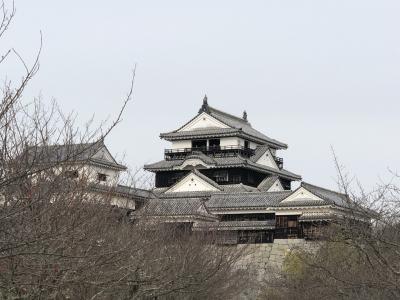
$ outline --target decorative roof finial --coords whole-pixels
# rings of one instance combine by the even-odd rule
[[[243,120],[247,121],[247,113],[245,110],[243,113]]]
[[[199,111],[199,113],[205,112],[209,113],[208,99],[206,94],[203,99],[203,104]]]

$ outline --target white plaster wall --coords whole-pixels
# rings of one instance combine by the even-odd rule
[[[76,170],[80,179],[87,179],[91,182],[104,184],[111,185],[116,185],[118,181],[119,177],[119,171],[108,168],[97,166],[90,165],[86,164],[85,165],[79,164],[73,165],[58,166],[52,169],[55,175],[61,175],[62,172]],[[107,182],[98,182],[97,177],[98,173],[107,174]]]
[[[171,149],[172,147],[172,149],[176,149],[191,148],[192,146],[191,140],[181,140],[179,141],[172,141]]]
[[[244,139],[236,137],[222,137],[224,138],[220,138],[220,146],[244,146]],[[192,141],[190,140],[181,140],[179,141],[172,141],[171,147],[172,149],[176,149],[191,148],[192,146]],[[249,146],[251,149],[255,149],[258,145],[258,144],[251,142],[249,142]],[[213,138],[207,138],[209,140]]]
[[[80,178],[83,178],[84,170],[85,170],[83,165],[82,167],[82,164],[65,164],[61,165],[58,165],[54,167],[47,170],[35,173],[31,176],[32,180],[33,183],[37,183],[40,177],[42,179],[46,178],[50,180],[54,180],[54,176],[61,176],[64,172],[69,171],[78,171]]]
[[[220,139],[220,146],[236,146],[240,145],[240,139],[237,137],[225,137]]]
[[[220,138],[220,146],[231,146],[244,145],[244,140],[237,137],[223,137],[225,138]],[[183,140],[181,141],[173,141],[172,144],[171,148],[174,149],[191,148],[192,146],[192,141],[190,140]],[[208,140],[212,139],[213,138],[208,138]]]
[[[119,172],[116,170],[111,169],[103,167],[89,165],[84,168],[85,175],[86,173],[87,175],[89,180],[95,183],[97,183],[109,185],[116,185],[118,181],[119,176]],[[103,182],[97,180],[98,173],[101,173],[107,175],[107,181]]]
[[[249,141],[249,148],[252,149],[256,149],[256,148],[259,144]],[[239,143],[239,145],[244,147],[245,141],[245,139],[239,138],[238,137]]]

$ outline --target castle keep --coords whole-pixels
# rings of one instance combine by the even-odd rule
[[[171,149],[164,149],[164,160],[144,166],[146,171],[155,172],[155,186],[152,197],[138,210],[133,214],[137,217],[146,217],[165,222],[171,222],[194,231],[215,231],[221,242],[229,244],[252,243],[269,243],[277,239],[303,238],[310,239],[318,238],[323,227],[333,220],[344,218],[354,206],[346,195],[303,182],[301,176],[286,169],[282,158],[278,156],[278,151],[287,149],[287,145],[260,132],[252,127],[245,111],[241,118],[211,107],[206,96],[197,115],[174,131],[160,134],[161,138],[171,142]],[[300,181],[300,187],[292,190],[292,181]]]

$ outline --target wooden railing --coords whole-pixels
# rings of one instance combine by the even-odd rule
[[[253,149],[247,148],[243,146],[235,145],[229,146],[217,146],[199,147],[185,148],[169,149],[165,149],[165,159],[167,160],[182,159],[194,152],[201,152],[207,155],[220,156],[228,156],[235,155],[239,154],[244,156],[249,157],[255,154],[255,150]]]

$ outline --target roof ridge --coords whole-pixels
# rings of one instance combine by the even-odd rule
[[[84,143],[75,143],[57,144],[53,144],[39,145],[35,145],[27,146],[27,148],[34,148],[51,147],[60,147],[77,146],[81,146],[86,145],[91,146],[95,145],[99,143],[101,143],[100,139],[99,141]]]
[[[209,107],[211,113],[214,112],[218,114],[221,114],[227,117],[229,117],[246,124],[250,126],[252,125],[246,120],[245,120],[242,118],[226,112],[220,110],[210,106]]]
[[[258,184],[257,189],[261,190],[265,190],[263,191],[270,189],[275,182],[279,179],[279,176],[277,175],[273,175],[271,176],[267,176]]]
[[[249,158],[252,162],[256,163],[266,152],[270,150],[270,148],[269,146],[264,144],[265,145],[258,145],[255,150],[254,155]]]
[[[273,191],[269,192],[261,191],[247,191],[235,192],[234,195],[243,194],[249,194],[256,195],[263,194],[267,195],[278,194],[293,193],[293,191],[291,190],[286,190],[282,191]],[[216,194],[212,194],[211,196],[217,195],[232,194],[232,192],[227,191],[223,191],[223,192]]]
[[[136,190],[144,191],[148,192],[152,192],[152,190],[145,189],[143,188],[139,188],[127,185],[119,184],[117,184],[116,187],[120,187],[129,188]]]
[[[203,127],[197,128],[190,130],[191,132],[200,131],[204,130],[206,128],[208,130],[212,130],[216,129],[219,130],[221,129],[230,130],[234,131],[232,130],[239,130],[236,128],[222,128],[215,126],[211,126],[213,127]]]
[[[308,183],[303,181],[300,185],[304,187],[304,185],[313,187],[317,188],[330,192],[343,196],[347,196],[346,194],[338,192],[339,191],[336,191],[322,187],[312,184]]]

